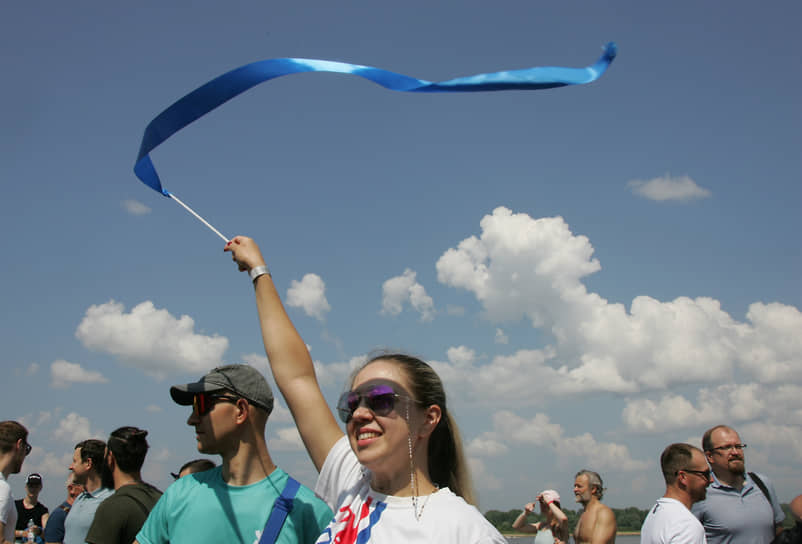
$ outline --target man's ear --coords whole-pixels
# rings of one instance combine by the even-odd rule
[[[249,403],[246,399],[242,398],[238,398],[236,402],[236,406],[238,410],[236,416],[236,422],[239,424],[246,422],[252,414],[253,407]]]

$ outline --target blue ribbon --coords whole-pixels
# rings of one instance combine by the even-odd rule
[[[328,72],[352,74],[362,77],[390,90],[408,92],[462,92],[545,89],[593,82],[603,74],[616,56],[617,46],[611,42],[605,46],[603,54],[595,64],[584,68],[539,67],[474,75],[438,82],[429,82],[378,68],[333,61],[295,58],[269,59],[248,64],[230,71],[212,80],[186,95],[167,108],[151,121],[145,130],[134,169],[136,176],[146,185],[168,197],[170,193],[162,187],[161,181],[149,156],[150,152],[178,131],[238,95],[263,82],[289,74],[308,72]]]

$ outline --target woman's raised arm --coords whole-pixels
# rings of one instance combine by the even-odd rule
[[[269,273],[264,269],[265,261],[256,242],[245,236],[235,236],[225,247],[224,251],[230,252],[240,271],[254,271],[253,278],[258,312],[265,349],[275,381],[292,414],[306,448],[314,464],[319,472],[332,446],[343,434],[332,412],[327,404],[317,381],[312,360],[304,342],[295,328],[285,310]],[[265,272],[257,276],[255,272]]]

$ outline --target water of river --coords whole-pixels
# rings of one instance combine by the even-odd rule
[[[616,544],[639,544],[640,540],[640,535],[618,535],[616,538]],[[530,536],[524,537],[507,537],[507,541],[512,544],[532,544],[534,538]]]

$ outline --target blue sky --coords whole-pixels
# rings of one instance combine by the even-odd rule
[[[170,402],[168,386],[193,380],[218,363],[247,361],[267,370],[250,285],[222,252],[223,242],[173,202],[140,183],[131,172],[144,128],[155,115],[189,91],[232,68],[264,58],[307,57],[371,65],[430,80],[541,65],[583,67],[595,61],[607,41],[617,41],[620,54],[606,74],[594,84],[554,90],[443,95],[394,93],[348,75],[306,74],[281,78],[251,90],[180,132],[151,154],[165,186],[229,237],[243,233],[259,240],[280,291],[311,352],[331,403],[342,389],[348,370],[373,348],[391,347],[418,354],[438,367],[464,437],[483,509],[515,509],[547,487],[569,497],[574,472],[586,466],[603,474],[610,505],[647,507],[662,491],[657,456],[670,441],[698,441],[705,428],[724,421],[736,427],[747,444],[747,466],[772,476],[784,503],[802,490],[802,294],[800,124],[800,3],[706,2],[409,2],[402,3],[139,2],[134,4],[25,2],[6,6],[0,27],[3,121],[0,139],[2,274],[3,417],[25,421],[35,447],[22,472],[42,471],[46,505],[57,505],[74,443],[128,424],[147,428],[152,448],[144,469],[147,480],[164,487],[171,471],[196,455],[187,410]],[[268,441],[279,464],[311,485],[315,474],[283,404],[268,423]],[[20,497],[23,477],[11,479]]]

